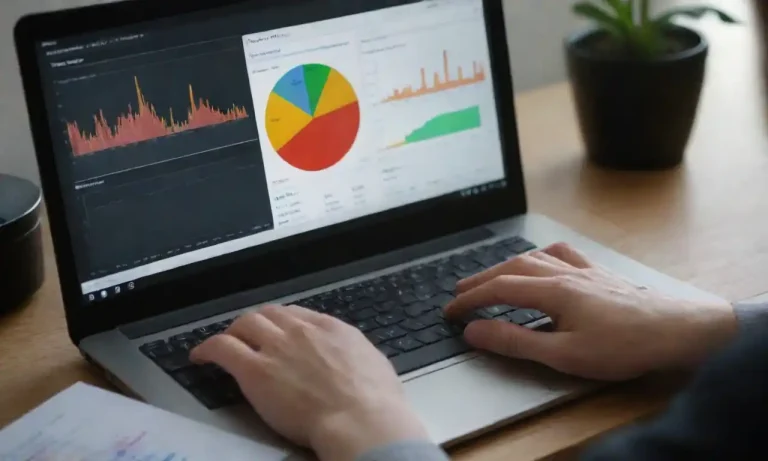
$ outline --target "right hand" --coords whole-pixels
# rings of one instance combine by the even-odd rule
[[[497,305],[509,305],[538,310],[550,316],[555,324],[555,332],[539,332],[505,322],[484,320],[472,322],[465,331],[466,341],[474,347],[510,357],[536,361],[566,373],[586,378],[615,381],[634,378],[652,371],[696,364],[736,335],[738,325],[732,306],[727,303],[702,303],[671,298],[644,287],[639,287],[591,262],[580,252],[565,244],[559,244],[544,250],[513,259],[459,283],[457,299],[446,307],[446,316],[459,318],[479,308]]]

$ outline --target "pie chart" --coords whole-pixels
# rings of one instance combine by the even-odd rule
[[[348,153],[356,140],[360,126],[360,107],[358,99],[352,86],[346,78],[336,70],[323,64],[304,64],[291,69],[276,84],[269,97],[266,112],[266,131],[272,147],[284,161],[293,167],[303,171],[314,172],[325,170],[339,163]]]

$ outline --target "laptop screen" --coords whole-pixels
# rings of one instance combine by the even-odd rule
[[[506,186],[482,0],[441,0],[423,1],[371,0],[362,2],[328,1],[263,9],[255,1],[250,9],[207,11],[204,16],[181,17],[38,44],[56,158],[81,288],[86,302],[95,303],[170,277],[180,267],[205,269],[225,255],[262,248],[286,238],[423,201],[476,194]]]

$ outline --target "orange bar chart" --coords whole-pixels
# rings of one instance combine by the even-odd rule
[[[420,71],[421,82],[419,88],[414,88],[410,85],[399,89],[395,89],[391,95],[384,99],[384,103],[410,99],[449,90],[460,87],[476,84],[486,80],[486,73],[482,64],[473,60],[472,72],[470,76],[466,76],[465,70],[460,65],[456,70],[456,74],[455,78],[450,74],[452,73],[447,50],[443,50],[443,66],[442,73],[436,72],[433,74],[431,87],[428,82],[427,71],[423,66]]]

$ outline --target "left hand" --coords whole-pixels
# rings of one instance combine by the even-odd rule
[[[192,351],[192,360],[199,363],[216,363],[236,379],[246,397],[260,415],[271,427],[297,444],[313,447],[321,460],[352,461],[373,448],[400,440],[427,439],[427,432],[406,402],[401,383],[389,361],[355,328],[334,318],[294,306],[266,306],[257,313],[250,313],[238,319],[224,334],[213,337]]]

